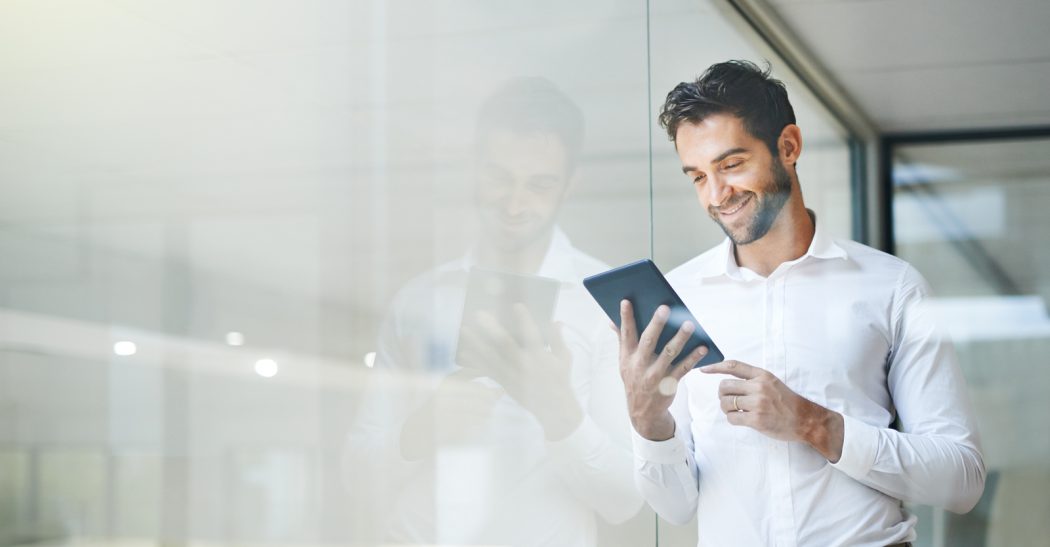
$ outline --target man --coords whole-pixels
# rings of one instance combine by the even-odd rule
[[[892,545],[913,541],[916,518],[902,510],[901,501],[940,506],[959,513],[973,508],[983,491],[985,470],[964,381],[948,342],[939,337],[923,306],[929,291],[922,277],[904,261],[854,242],[832,240],[803,201],[796,168],[803,141],[783,84],[750,62],[732,61],[711,66],[697,81],[679,84],[668,95],[660,116],[701,205],[728,236],[723,243],[672,271],[667,278],[728,359],[687,374],[706,350],[676,355],[695,326],[686,324],[658,355],[654,343],[668,313],[664,306],[639,335],[629,302],[623,301],[619,359],[634,433],[636,483],[656,512],[673,523],[684,523],[696,514],[701,546]]]
[[[597,344],[595,337],[605,334],[599,313],[580,285],[580,279],[607,267],[573,247],[556,222],[571,183],[582,142],[583,118],[577,106],[548,80],[521,77],[504,84],[481,107],[476,131],[474,195],[479,231],[469,254],[415,278],[398,292],[380,334],[373,381],[359,424],[348,440],[348,467],[359,476],[384,478],[370,496],[391,498],[383,513],[383,540],[412,544],[549,546],[597,546],[597,517],[616,524],[635,515],[644,503],[633,485],[629,433],[620,380],[613,369],[615,344]],[[471,277],[481,270],[529,279],[555,280],[557,298],[552,317],[535,317],[510,294],[489,309],[464,310]],[[500,309],[512,310],[512,321],[498,318]]]

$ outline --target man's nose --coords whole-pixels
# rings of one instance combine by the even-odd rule
[[[527,192],[523,185],[515,185],[509,193],[504,202],[504,209],[507,214],[513,216],[520,214],[527,208],[528,197]]]
[[[731,188],[716,177],[709,177],[707,188],[708,196],[710,205],[717,206],[722,205],[727,198],[731,195]]]

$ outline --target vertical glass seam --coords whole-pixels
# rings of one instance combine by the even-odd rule
[[[655,231],[654,212],[653,146],[652,93],[652,79],[651,30],[651,9],[650,0],[645,0],[646,59],[646,91],[647,97],[645,118],[647,126],[647,156],[648,166],[649,202],[649,258],[655,261],[655,250],[654,235]],[[659,516],[654,512],[653,516],[654,522],[654,547],[659,547]]]
[[[646,116],[648,143],[647,150],[649,190],[649,259],[655,260],[655,242],[654,234],[655,230],[654,213],[653,147],[652,121],[652,72],[651,65],[652,61],[651,50],[651,13],[650,0],[646,0],[645,6],[646,10],[645,18],[646,28],[646,74],[647,108]]]

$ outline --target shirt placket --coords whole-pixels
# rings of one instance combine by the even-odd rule
[[[796,530],[791,485],[789,446],[787,442],[771,439],[772,447],[768,461],[772,498],[777,501],[773,505],[773,533],[778,547],[795,547],[797,535]],[[765,285],[765,319],[766,317],[764,351],[767,361],[765,365],[767,370],[781,380],[785,380],[788,374],[786,356],[785,323],[786,283],[787,271],[780,271],[767,279]]]

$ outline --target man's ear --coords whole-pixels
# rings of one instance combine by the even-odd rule
[[[778,150],[781,161],[788,166],[794,166],[797,162],[802,150],[802,140],[800,128],[794,124],[789,124],[783,128],[778,140]]]

